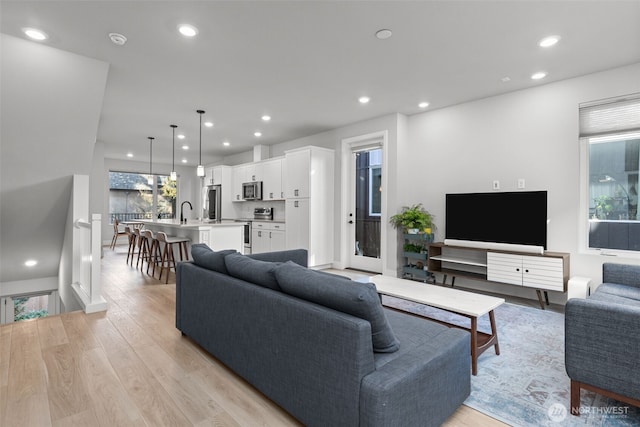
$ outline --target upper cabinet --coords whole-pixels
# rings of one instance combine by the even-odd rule
[[[243,201],[242,194],[242,184],[248,182],[253,182],[262,181],[262,194],[263,200],[284,200],[284,192],[282,188],[282,170],[283,158],[276,158],[259,162],[239,165],[233,167],[232,188],[232,201]]]
[[[259,175],[263,183],[263,200],[284,200],[284,195],[282,173],[283,159],[281,158],[264,161],[259,164]]]
[[[334,151],[329,149],[311,146],[293,150],[287,151],[283,168],[283,178],[285,197],[286,199],[299,198],[308,198],[318,194],[333,193],[333,163]]]
[[[284,186],[285,198],[289,199],[294,198],[305,198],[309,197],[310,191],[311,163],[311,155],[312,153],[310,149],[288,152],[285,157],[284,176]]]
[[[210,167],[205,169],[205,173],[204,184],[205,186],[212,185],[222,185],[223,175],[222,171],[223,167],[221,165],[216,167]]]

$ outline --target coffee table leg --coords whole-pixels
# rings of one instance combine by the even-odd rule
[[[494,337],[495,341],[495,345],[494,346],[496,355],[500,355],[500,351],[499,344],[497,337],[497,330],[495,321],[494,312],[492,309],[489,313],[492,337]]]
[[[470,329],[471,337],[471,350],[472,374],[477,376],[477,353],[478,349],[477,336],[477,317],[471,317],[471,331]]]

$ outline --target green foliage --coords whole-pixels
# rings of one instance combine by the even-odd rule
[[[36,318],[45,317],[48,315],[48,311],[43,309],[39,310],[26,311],[25,305],[29,298],[27,297],[14,298],[14,321],[16,322],[24,320],[32,319]]]
[[[596,211],[594,216],[598,219],[607,219],[609,215],[613,210],[613,199],[608,196],[599,196],[594,199]]]
[[[404,206],[401,212],[390,217],[390,222],[396,229],[400,228],[407,229],[418,229],[421,231],[427,228],[435,229],[433,222],[433,216],[423,208],[421,203],[410,206]]]
[[[405,252],[420,253],[425,249],[423,245],[419,244],[411,243],[405,243],[403,246],[404,253]]]

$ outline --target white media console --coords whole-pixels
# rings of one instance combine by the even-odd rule
[[[542,308],[544,308],[540,291],[550,291],[566,292],[569,278],[569,254],[516,246],[475,242],[465,245],[464,241],[446,241],[429,244],[427,268],[428,272],[445,274],[455,277],[464,277],[473,279],[519,286],[535,289]]]

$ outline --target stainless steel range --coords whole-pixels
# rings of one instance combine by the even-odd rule
[[[273,208],[267,207],[263,207],[261,208],[255,208],[254,211],[254,220],[258,221],[261,220],[265,221],[269,220],[273,220]]]
[[[263,207],[261,208],[254,208],[254,214],[253,219],[246,219],[238,220],[236,221],[246,222],[244,229],[244,254],[252,254],[252,221],[268,221],[273,220],[273,215],[274,211],[273,208]]]

